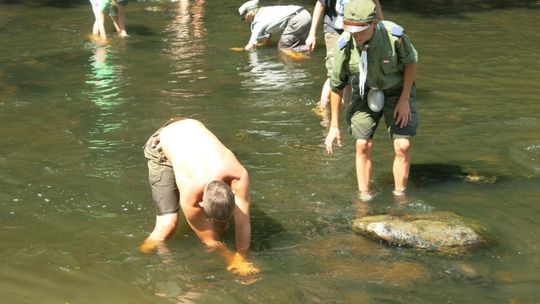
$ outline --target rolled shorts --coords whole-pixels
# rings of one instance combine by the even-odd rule
[[[95,11],[105,11],[108,9],[110,9],[110,4],[111,6],[110,0],[90,0],[90,2],[92,6]]]
[[[172,165],[169,160],[167,160],[159,143],[159,136],[162,129],[167,125],[180,119],[171,119],[162,127],[149,138],[143,148],[145,157],[147,160],[149,176],[149,181],[152,193],[152,197],[155,207],[157,215],[161,215],[175,213],[179,212],[179,202],[180,194],[176,182]]]
[[[353,86],[352,101],[347,114],[349,130],[355,139],[372,139],[382,117],[384,116],[385,123],[388,131],[391,138],[410,138],[416,135],[416,131],[419,123],[419,119],[416,107],[416,94],[415,85],[413,84],[410,95],[409,106],[411,114],[411,118],[405,127],[401,128],[397,125],[394,116],[394,110],[402,91],[402,86],[397,86],[384,91],[385,97],[384,109],[379,112],[374,112],[370,110],[367,104],[367,99],[361,99],[358,90],[358,86]],[[358,81],[358,77],[354,77],[352,81]],[[368,92],[364,93],[366,97]]]

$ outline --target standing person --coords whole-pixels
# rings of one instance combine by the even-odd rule
[[[377,21],[376,16],[376,5],[370,0],[351,0],[344,7],[344,33],[340,36],[331,77],[331,116],[330,127],[325,142],[327,153],[332,154],[334,141],[341,146],[341,141],[339,125],[340,103],[343,88],[350,82],[353,86],[352,100],[347,112],[347,122],[351,133],[356,140],[356,172],[360,197],[364,200],[370,200],[370,181],[372,173],[371,153],[373,144],[373,136],[382,116],[393,141],[395,155],[393,163],[394,193],[397,197],[404,195],[409,175],[411,138],[416,135],[418,120],[416,105],[415,79],[418,54],[402,27],[390,21]]]
[[[293,5],[271,6],[258,8],[258,0],[251,0],[244,3],[239,9],[239,15],[251,26],[251,36],[247,45],[243,48],[248,51],[253,49],[260,43],[266,44],[271,35],[281,33],[281,37],[278,43],[278,47],[283,51],[304,52],[308,51],[305,41],[308,35],[311,23],[311,16],[307,10],[300,6]]]
[[[249,251],[251,236],[249,184],[248,173],[231,152],[198,120],[183,118],[172,118],[149,138],[143,151],[148,161],[149,177],[153,199],[157,213],[155,227],[150,235],[141,246],[141,251],[148,252],[159,246],[174,233],[178,220],[178,212],[181,208],[188,223],[200,240],[210,249],[219,249],[221,254],[225,256],[229,264],[227,269],[240,274],[251,274],[259,271],[244,259]],[[217,238],[227,228],[230,217],[234,217],[236,246],[237,254],[230,252]]]
[[[314,50],[316,45],[316,39],[317,31],[321,18],[323,18],[323,27],[326,50],[326,58],[327,78],[323,86],[319,103],[316,110],[327,120],[327,108],[330,96],[330,75],[332,70],[334,54],[338,39],[343,32],[343,6],[350,0],[317,0],[313,12],[313,17],[309,34],[306,40],[306,44],[311,52]],[[376,6],[377,15],[377,19],[383,20],[384,18],[379,0],[373,0]],[[351,88],[349,84],[344,91],[344,103],[349,103],[351,92]],[[325,121],[323,124],[327,125],[328,121]]]
[[[113,21],[114,26],[120,37],[129,37],[126,31],[125,20],[125,9],[129,0],[112,0],[112,4],[109,10],[109,15]]]
[[[110,0],[90,0],[90,1],[95,19],[93,26],[93,30],[92,31],[93,35],[101,37],[103,39],[107,38],[105,27],[105,16],[104,11],[108,10],[110,6]]]

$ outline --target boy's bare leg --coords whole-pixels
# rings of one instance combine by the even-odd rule
[[[370,139],[367,140],[363,139],[358,139],[356,142],[356,157],[355,161],[356,165],[356,170],[359,193],[360,199],[367,201],[371,199],[370,188],[370,182],[372,171],[372,166],[371,153],[373,141]]]
[[[407,186],[410,168],[410,156],[409,152],[410,148],[410,139],[406,138],[399,138],[394,140],[394,146],[395,156],[393,164],[393,172],[395,185],[394,194],[397,195],[404,195],[404,192]]]

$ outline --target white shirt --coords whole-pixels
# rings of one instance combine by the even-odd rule
[[[255,16],[251,25],[251,31],[252,33],[248,44],[256,44],[260,39],[269,38],[271,34],[275,34],[283,32],[287,25],[289,20],[298,10],[302,9],[302,6],[290,5],[284,6],[269,6],[260,8]]]

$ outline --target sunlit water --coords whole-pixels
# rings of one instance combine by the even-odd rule
[[[322,144],[326,132],[313,110],[325,78],[323,38],[309,60],[295,61],[285,58],[273,46],[250,53],[229,51],[230,47],[242,47],[248,39],[248,27],[236,16],[237,1],[131,1],[127,9],[128,39],[122,40],[111,33],[111,43],[101,47],[87,40],[94,20],[89,5],[83,1],[67,7],[0,5],[0,222],[1,251],[0,280],[2,303],[501,303],[539,303],[540,179],[540,63],[537,9],[506,9],[435,17],[386,9],[385,16],[404,25],[420,53],[417,84],[421,122],[418,136],[414,141],[410,191],[406,201],[398,204],[391,195],[391,145],[383,129],[377,131],[374,155],[375,198],[368,206],[356,203],[352,139],[344,133],[344,146],[333,156],[325,156]],[[253,210],[252,260],[262,271],[250,282],[225,271],[225,262],[216,253],[207,253],[183,221],[168,244],[169,254],[141,254],[137,248],[153,227],[154,216],[142,147],[147,137],[169,117],[178,115],[199,118],[231,148],[250,172]],[[450,211],[486,222],[495,237],[493,244],[458,258],[409,249],[389,247],[356,235],[349,227],[349,221],[360,213],[422,212]],[[233,245],[232,230],[224,240]],[[312,2],[302,2],[311,12]]]

